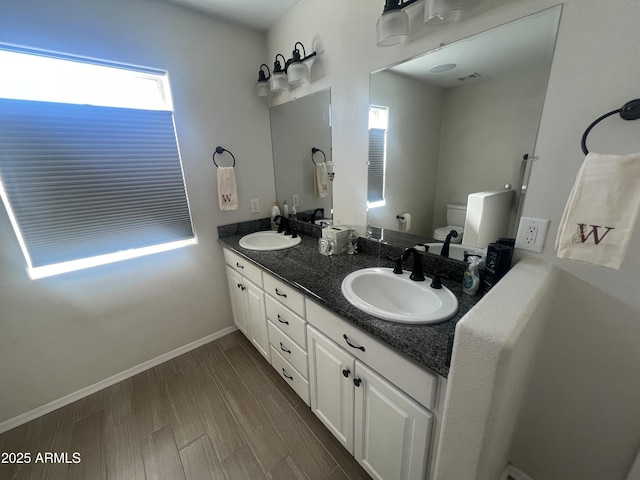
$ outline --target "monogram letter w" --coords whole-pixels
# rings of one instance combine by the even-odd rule
[[[598,245],[610,231],[614,229],[614,227],[604,227],[607,230],[600,236],[598,229],[603,228],[602,226],[594,225],[578,224],[578,235],[576,235],[576,240],[579,235],[579,241],[582,243],[586,243],[593,233],[593,237],[595,245]],[[585,227],[591,227],[591,230],[587,232]]]

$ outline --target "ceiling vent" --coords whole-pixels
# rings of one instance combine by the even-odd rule
[[[482,77],[482,75],[476,72],[471,73],[460,77],[456,77],[456,80],[461,81],[465,81],[469,79]]]

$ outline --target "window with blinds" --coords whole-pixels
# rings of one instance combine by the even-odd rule
[[[25,256],[30,277],[37,278],[183,246],[195,242],[176,134],[167,73],[15,49],[0,47],[0,67],[4,73],[0,82],[0,193]]]
[[[368,187],[367,202],[368,208],[380,207],[385,205],[384,195],[385,177],[386,147],[386,136],[388,121],[388,111],[387,107],[371,106],[369,116],[369,143],[368,166]]]

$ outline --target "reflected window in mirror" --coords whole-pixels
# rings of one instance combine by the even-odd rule
[[[387,107],[371,105],[369,111],[369,142],[368,165],[368,190],[367,207],[370,209],[385,206],[384,192],[385,188],[386,152],[386,139],[388,126],[389,112]]]

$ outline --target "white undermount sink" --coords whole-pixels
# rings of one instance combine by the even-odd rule
[[[447,320],[454,316],[458,309],[458,302],[456,296],[444,286],[440,289],[430,288],[431,281],[428,277],[424,282],[410,280],[410,271],[402,274],[394,274],[392,268],[381,268],[377,267],[358,270],[348,275],[342,282],[342,292],[345,298],[358,309],[382,319],[401,323],[418,324],[424,324],[435,323]]]
[[[284,235],[284,233],[278,233],[274,231],[260,231],[243,236],[239,242],[240,247],[255,251],[267,251],[280,250],[292,247],[301,243],[300,235],[293,239],[292,235]]]

